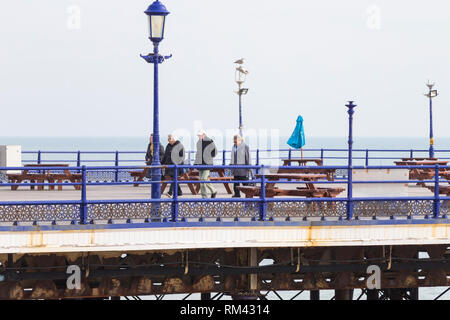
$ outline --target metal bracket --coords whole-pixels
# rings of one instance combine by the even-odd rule
[[[149,63],[156,63],[160,64],[161,63],[165,61],[163,60],[170,59],[172,56],[172,54],[168,55],[170,56],[163,56],[159,54],[150,53],[147,55],[140,55],[141,57]]]

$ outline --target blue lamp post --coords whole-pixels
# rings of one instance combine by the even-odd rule
[[[433,130],[432,111],[432,99],[438,95],[437,90],[433,90],[434,83],[427,82],[426,86],[427,86],[429,90],[430,91],[424,95],[429,98],[429,103],[430,123],[430,142],[429,153],[429,157],[432,158],[434,157],[434,145]]]
[[[357,105],[354,104],[353,101],[349,101],[347,105],[349,118],[349,126],[348,149],[348,173],[347,196],[348,197],[347,204],[347,220],[351,220],[353,216],[352,185],[352,159],[353,137],[353,119],[354,109]]]
[[[141,55],[142,58],[154,65],[154,98],[153,131],[153,155],[152,166],[160,166],[159,151],[160,140],[159,127],[159,111],[158,88],[158,65],[166,59],[170,58],[172,56],[163,56],[159,54],[158,45],[164,39],[165,22],[166,18],[169,13],[165,6],[157,0],[149,6],[145,12],[147,14],[149,23],[149,38],[153,43],[154,48],[153,52],[145,56]],[[152,169],[152,190],[152,199],[161,199],[161,171],[160,167]]]
[[[243,132],[242,111],[242,95],[246,95],[248,92],[248,88],[243,88],[243,83],[244,83],[246,79],[246,75],[248,74],[248,70],[244,69],[245,68],[241,65],[244,63],[244,58],[239,59],[234,62],[239,65],[236,69],[235,74],[235,80],[238,85],[238,91],[236,91],[239,97],[239,133],[242,138],[243,136]]]

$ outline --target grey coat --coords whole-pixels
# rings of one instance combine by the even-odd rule
[[[231,160],[230,165],[249,165],[251,164],[251,160],[249,148],[244,142],[240,142],[242,143],[237,147],[236,153],[234,145],[233,146],[231,152]],[[249,169],[231,169],[231,171],[234,176],[238,176],[247,177],[249,172]]]
[[[213,165],[213,160],[215,156],[216,158],[217,153],[217,149],[215,144],[213,140],[206,136],[203,140],[199,139],[197,143],[196,150],[197,148],[195,160],[194,164],[199,165]]]

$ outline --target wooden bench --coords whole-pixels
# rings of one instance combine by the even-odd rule
[[[217,172],[219,176],[217,177],[210,177],[209,180],[212,181],[224,181],[224,186],[228,194],[232,194],[232,191],[229,185],[229,182],[233,182],[234,178],[233,176],[225,176],[225,169],[214,169],[214,168],[209,171],[212,172]],[[143,170],[139,170],[129,171],[134,180],[134,186],[137,187],[143,180],[146,176],[149,168],[144,168]],[[199,170],[190,169],[187,173],[185,173],[179,177],[179,181],[192,181],[199,180]],[[194,185],[193,183],[188,183],[188,187],[193,195],[197,195],[200,189],[200,183]],[[163,182],[161,186],[161,193],[164,192],[168,182]],[[165,181],[171,181],[171,178],[166,178]]]
[[[448,161],[437,160],[437,158],[403,158],[402,161],[395,161],[394,163],[398,166],[407,166],[411,165],[411,166],[434,165],[442,165],[444,166],[448,164]],[[423,168],[425,169],[418,168],[414,168],[409,170],[409,180],[429,180],[435,178],[435,169],[431,168]],[[416,184],[425,187],[425,183],[419,182]],[[445,172],[447,169],[442,168],[438,170],[441,172]],[[409,160],[411,159],[417,159],[415,160]]]
[[[133,181],[138,183],[134,183],[134,187],[138,187],[139,186],[139,182],[143,182],[143,180],[146,176],[149,169],[150,168],[145,168],[142,170],[137,170],[129,171],[131,177],[133,177]]]
[[[198,190],[197,192],[195,185],[191,183],[187,183],[188,186],[192,194],[193,195],[194,195],[198,194]],[[180,180],[188,180],[186,181],[192,180],[189,175],[185,172],[177,179]],[[163,182],[161,186],[161,194],[164,193],[166,187],[169,182]],[[170,181],[173,180],[169,177],[166,177],[165,179],[166,181]]]
[[[444,186],[440,185],[439,188],[439,194],[444,194],[442,195],[450,196],[450,185],[448,186]],[[435,191],[435,187],[433,186],[428,186],[426,187],[434,193]]]
[[[318,188],[311,182],[321,179],[326,178],[327,174],[308,174],[295,172],[297,173],[282,173],[264,174],[265,178],[268,180],[265,185],[266,197],[283,196],[299,196],[311,198],[322,197],[335,197],[346,189],[342,188],[337,188],[333,187],[323,188]],[[275,187],[276,182],[282,179],[301,181],[306,184],[306,187],[298,187],[295,189],[283,189]],[[261,187],[246,186],[238,187],[248,198],[256,196],[260,196]],[[260,174],[256,174],[257,178],[263,176]]]
[[[302,187],[297,187],[297,190],[301,191],[304,195],[305,197],[309,197],[318,198],[327,197],[334,198],[345,190],[344,188],[317,188],[311,189],[307,187],[306,188]]]
[[[313,189],[302,187],[297,187],[297,189],[290,189],[268,188],[265,189],[265,196],[271,198],[277,196],[297,196],[311,198],[335,197],[345,190],[344,188],[317,188]],[[261,187],[243,186],[236,187],[245,194],[247,198],[259,197],[261,193]]]
[[[21,183],[26,181],[30,181],[30,183],[43,183],[48,180],[48,175],[46,174],[32,173],[25,173],[24,175],[23,171],[21,174],[7,174],[8,180],[12,183]],[[16,186],[11,186],[11,190],[18,190],[19,185],[14,185]],[[41,185],[36,187],[39,190],[43,190],[44,186]],[[35,185],[31,185],[29,189],[34,190],[35,189]]]
[[[54,182],[58,183],[62,183],[65,181],[69,181],[72,183],[81,183],[82,179],[82,174],[68,173],[61,174],[55,173],[50,173],[48,179],[50,183],[54,183]],[[75,190],[81,190],[81,185],[74,185]],[[49,190],[54,190],[55,186],[51,185],[50,187],[49,185]],[[64,185],[58,185],[58,190],[62,190],[63,186]]]
[[[212,181],[224,181],[224,183],[223,184],[228,194],[232,194],[232,191],[229,185],[229,183],[233,181],[235,177],[231,176],[225,176],[225,169],[211,169],[211,172],[217,172],[219,176],[217,177],[210,177],[209,180]],[[191,169],[188,173],[190,181],[191,180],[200,180],[199,177],[199,172],[196,170]],[[197,195],[200,190],[200,184],[202,183],[197,183],[195,189],[196,187],[196,193]]]
[[[449,180],[449,184],[450,182],[450,170],[445,170],[447,171],[440,172],[440,177],[441,175],[444,179]]]

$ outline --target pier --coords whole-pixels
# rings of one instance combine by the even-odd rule
[[[115,166],[90,166],[80,162],[66,169],[83,177],[79,182],[24,181],[20,183],[11,183],[3,172],[0,193],[0,299],[136,298],[152,295],[159,299],[171,294],[201,294],[201,299],[217,299],[226,296],[236,299],[267,299],[267,293],[291,292],[293,298],[308,290],[310,299],[319,299],[321,290],[335,290],[335,299],[417,299],[420,287],[448,287],[450,276],[449,260],[450,232],[448,196],[435,191],[449,184],[442,172],[449,170],[449,166],[419,166],[369,165],[375,159],[362,157],[363,166],[324,165],[336,160],[334,155],[327,159],[328,150],[321,150],[323,164],[319,166],[289,166],[289,171],[334,170],[332,180],[327,176],[312,182],[281,179],[276,181],[277,188],[294,192],[309,183],[322,188],[342,188],[342,192],[333,197],[270,196],[274,181],[266,178],[288,167],[264,165],[264,157],[258,157],[258,164],[250,167],[257,175],[252,181],[256,187],[266,191],[253,198],[231,198],[221,180],[213,181],[218,191],[217,198],[202,199],[200,195],[191,194],[188,184],[198,185],[200,180],[180,180],[166,181],[181,185],[183,195],[151,200],[149,187],[153,182],[145,178],[136,186],[130,172],[145,167],[119,163]],[[67,268],[72,265],[80,267],[81,290],[66,288]],[[376,265],[381,271],[379,289],[367,288],[368,267]],[[429,169],[438,174],[429,180],[418,180],[395,172],[408,173],[415,169]],[[33,170],[61,171],[60,167],[39,167],[45,160],[39,151],[39,161],[35,160]],[[411,153],[386,152],[385,160],[392,163],[405,157]],[[279,159],[294,158],[296,150],[281,150]],[[223,169],[229,175],[226,155],[214,168]],[[175,170],[200,168],[189,163],[184,166],[172,166]],[[27,167],[3,167],[1,171],[21,171]],[[440,159],[445,159],[448,151],[442,151]],[[67,158],[52,162],[69,162]],[[353,294],[358,288],[362,294]],[[389,178],[379,178],[385,173]]]

